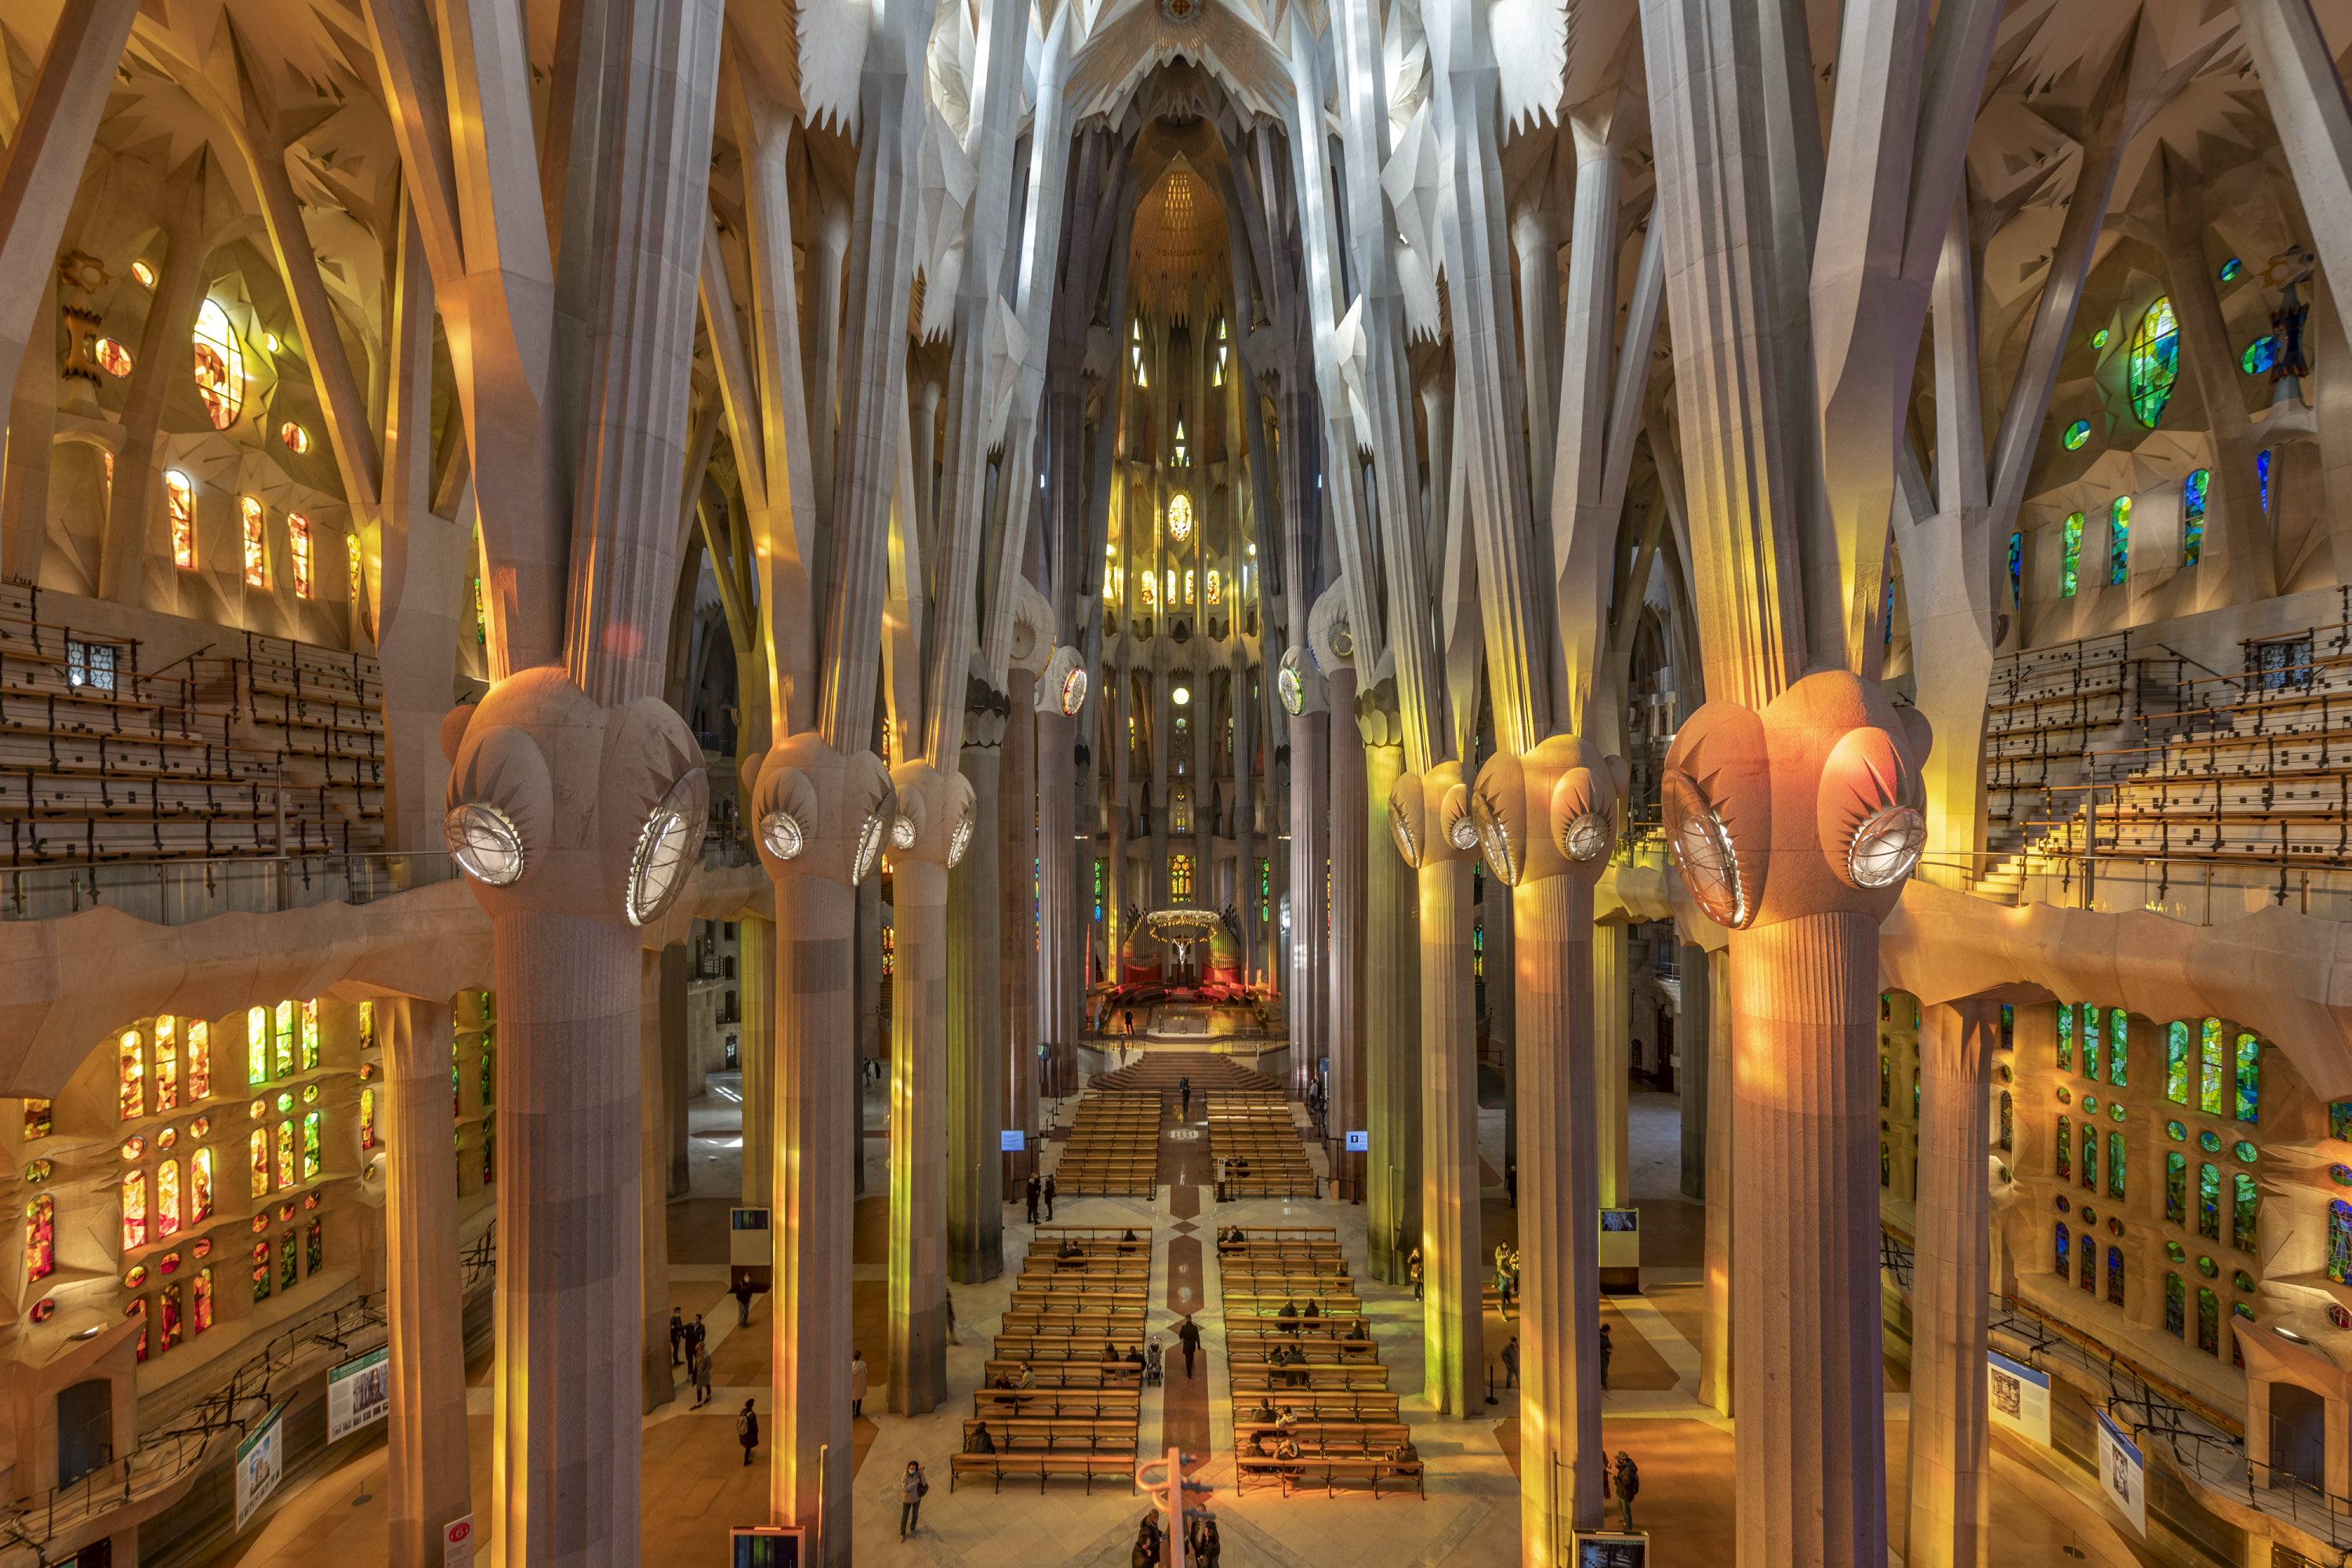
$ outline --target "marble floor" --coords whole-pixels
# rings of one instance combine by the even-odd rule
[[[1126,1563],[1146,1502],[1125,1484],[1074,1481],[949,1489],[947,1467],[1014,1275],[952,1289],[959,1335],[949,1354],[950,1398],[938,1412],[908,1418],[881,1414],[887,1198],[884,1138],[866,1139],[867,1194],[858,1204],[854,1270],[859,1335],[877,1391],[858,1427],[853,1526],[859,1565],[950,1568],[1112,1568]],[[1472,1421],[1445,1420],[1408,1392],[1402,1411],[1430,1469],[1426,1495],[1236,1493],[1215,1248],[1202,1247],[1198,1282],[1210,1451],[1200,1468],[1234,1568],[1501,1568],[1520,1563],[1516,1390],[1497,1388],[1495,1404]],[[1617,1348],[1602,1426],[1606,1448],[1633,1452],[1643,1473],[1635,1521],[1654,1534],[1659,1563],[1732,1563],[1731,1426],[1696,1403],[1697,1261],[1679,1227],[1657,1225],[1679,1205],[1678,1102],[1673,1095],[1632,1096],[1634,1186],[1660,1258],[1645,1267],[1643,1293],[1605,1304]],[[727,1527],[765,1519],[767,1450],[743,1466],[731,1415],[747,1397],[765,1411],[771,1342],[763,1297],[742,1329],[724,1291],[723,1229],[714,1235],[700,1211],[724,1209],[740,1176],[736,1106],[706,1096],[692,1106],[694,1198],[672,1205],[672,1300],[707,1317],[719,1373],[712,1405],[695,1411],[689,1389],[646,1418],[641,1540],[645,1563],[707,1565],[723,1561]],[[1364,1278],[1365,1209],[1354,1205],[1271,1200],[1223,1205],[1163,1185],[1153,1199],[1065,1199],[1058,1221],[1150,1226],[1155,1243],[1150,1331],[1171,1335],[1185,1280],[1169,1280],[1178,1207],[1202,1224],[1334,1225],[1358,1277],[1395,1389],[1420,1384],[1420,1317],[1408,1291]],[[260,1521],[210,1563],[259,1568],[375,1568],[385,1562],[384,1452],[382,1442],[283,1492]],[[1995,1560],[2006,1565],[2130,1564],[2141,1559],[2083,1477],[2003,1436],[1996,1436]],[[1480,1137],[1490,1181],[1481,1209],[1490,1237],[1510,1235],[1512,1214],[1502,1187],[1502,1114],[1484,1112]],[[478,1503],[490,1498],[490,1367],[473,1368],[469,1456]],[[1887,1416],[1890,1510],[1899,1527],[1908,1398],[1891,1378]],[[912,1458],[935,1479],[913,1537],[898,1541],[897,1477]],[[1168,1389],[1145,1390],[1140,1427],[1147,1452],[1163,1437]],[[1025,1252],[1029,1230],[1007,1206],[1006,1255]],[[1491,1359],[1512,1329],[1491,1313],[1486,1328]],[[1194,1431],[1196,1398],[1185,1390],[1176,1427]],[[869,1126],[884,1121],[879,1092],[868,1096]]]

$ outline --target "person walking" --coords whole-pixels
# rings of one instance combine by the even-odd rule
[[[689,1359],[701,1349],[708,1337],[708,1331],[701,1314],[696,1314],[691,1324],[686,1327],[687,1342]]]
[[[1038,1175],[1032,1171],[1025,1184],[1025,1197],[1027,1222],[1034,1226],[1038,1222],[1042,1189]]]
[[[852,1401],[854,1420],[862,1415],[862,1401],[866,1390],[867,1368],[862,1358],[862,1350],[854,1348],[850,1372],[850,1394]]]
[[[1604,1392],[1609,1390],[1609,1368],[1613,1351],[1610,1326],[1605,1322],[1600,1325],[1599,1337],[1600,1378],[1601,1387]]]
[[[1042,1190],[1046,1221],[1050,1223],[1054,1218],[1055,1204],[1056,1194],[1056,1182],[1054,1174],[1048,1173],[1045,1178]]]
[[[1180,1102],[1181,1106],[1180,1121],[1189,1122],[1189,1111],[1192,1090],[1188,1075],[1180,1078]]]
[[[1514,1336],[1501,1352],[1501,1359],[1507,1373],[1506,1388],[1515,1387],[1519,1370],[1520,1354],[1517,1337]]]
[[[1423,1299],[1423,1276],[1424,1270],[1421,1250],[1416,1247],[1410,1254],[1407,1263],[1407,1272],[1413,1288],[1413,1299],[1419,1300]]]
[[[738,1419],[738,1438],[744,1451],[744,1466],[748,1468],[752,1463],[752,1455],[760,1441],[760,1429],[752,1398],[746,1398]]]
[[[698,1350],[695,1352],[694,1381],[697,1391],[696,1408],[709,1404],[712,1397],[712,1384],[714,1373],[714,1355],[707,1350]]]
[[[730,1292],[737,1301],[739,1308],[739,1327],[749,1327],[749,1306],[756,1292],[747,1273],[738,1279]]]
[[[902,1542],[919,1528],[919,1516],[921,1499],[928,1491],[928,1482],[918,1461],[909,1458],[901,1478],[901,1491],[902,1504],[898,1536]]]
[[[1631,1507],[1639,1487],[1638,1468],[1628,1452],[1621,1450],[1616,1456],[1613,1476],[1614,1488],[1621,1510],[1622,1528],[1628,1531],[1633,1530]]]
[[[1195,1357],[1202,1340],[1201,1331],[1189,1313],[1180,1325],[1177,1335],[1181,1348],[1188,1380],[1195,1376]]]
[[[685,1331],[681,1311],[674,1308],[669,1323],[669,1337],[673,1367],[678,1365],[683,1358],[683,1345]]]

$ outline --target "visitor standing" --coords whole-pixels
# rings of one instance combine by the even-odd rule
[[[1622,1528],[1632,1531],[1631,1506],[1639,1486],[1638,1468],[1628,1452],[1621,1450],[1616,1456],[1613,1478],[1615,1493],[1620,1504]]]
[[[1416,1247],[1410,1254],[1407,1264],[1407,1272],[1413,1288],[1413,1299],[1418,1300],[1423,1299],[1423,1264],[1421,1250]]]
[[[1600,1376],[1601,1387],[1605,1393],[1609,1388],[1609,1368],[1613,1351],[1610,1326],[1604,1322],[1599,1328]]]
[[[1180,1079],[1180,1121],[1189,1122],[1189,1111],[1192,1090],[1188,1075]]]
[[[678,1365],[683,1358],[683,1343],[686,1337],[681,1310],[674,1308],[669,1325],[669,1336],[673,1367]]]
[[[1056,1182],[1055,1176],[1050,1173],[1045,1176],[1043,1185],[1042,1194],[1045,1205],[1045,1220],[1050,1223],[1054,1220],[1055,1204],[1056,1194]]]
[[[918,1461],[909,1459],[902,1475],[901,1486],[902,1506],[898,1537],[902,1541],[918,1529],[920,1500],[928,1490],[928,1482]]]
[[[1507,1376],[1506,1388],[1514,1387],[1518,1374],[1520,1354],[1517,1337],[1514,1336],[1500,1353]]]
[[[1042,1187],[1038,1175],[1033,1171],[1028,1177],[1025,1185],[1025,1194],[1027,1222],[1033,1226],[1038,1223]]]
[[[854,1419],[862,1415],[862,1401],[866,1390],[867,1368],[862,1358],[862,1350],[854,1349],[850,1371],[850,1394],[852,1401]]]
[[[738,1436],[744,1452],[743,1465],[749,1468],[760,1439],[760,1429],[752,1398],[747,1398],[739,1415],[738,1426]]]
[[[686,1330],[688,1353],[690,1361],[693,1355],[698,1352],[707,1339],[708,1332],[701,1314],[696,1314],[692,1322]]]
[[[1195,1375],[1195,1357],[1202,1340],[1201,1331],[1189,1313],[1179,1327],[1178,1336],[1182,1352],[1188,1381]]]
[[[698,1349],[694,1352],[693,1370],[693,1380],[697,1394],[695,1407],[698,1408],[709,1403],[712,1397],[714,1357],[708,1350]]]
[[[730,1292],[738,1302],[739,1310],[739,1327],[749,1327],[749,1306],[756,1292],[747,1273],[738,1279]]]

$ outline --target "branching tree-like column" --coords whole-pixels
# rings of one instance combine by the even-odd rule
[[[1352,721],[1357,679],[1352,664],[1330,670],[1328,688],[1334,710],[1347,717],[1333,727],[1330,742],[1328,805],[1332,893],[1328,1055],[1330,1061],[1328,1125],[1336,1134],[1367,1127],[1365,984],[1364,965],[1368,937],[1366,897],[1367,813],[1366,752],[1360,732]],[[1352,1196],[1362,1200],[1366,1156],[1340,1152],[1339,1171],[1353,1184]]]
[[[1920,1038],[1919,1181],[1913,1302],[1907,1506],[1905,1562],[1916,1568],[1973,1568],[1989,1563],[1991,1479],[1986,1359],[1990,1275],[1991,1064],[1999,1038],[1999,1002],[1969,1000],[1925,1008]]]

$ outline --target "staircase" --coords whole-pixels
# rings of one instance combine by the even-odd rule
[[[1188,1078],[1197,1097],[1214,1091],[1285,1092],[1286,1086],[1279,1079],[1237,1066],[1226,1056],[1153,1050],[1134,1064],[1091,1079],[1090,1089],[1121,1092],[1151,1092],[1174,1095],[1181,1080]]]

